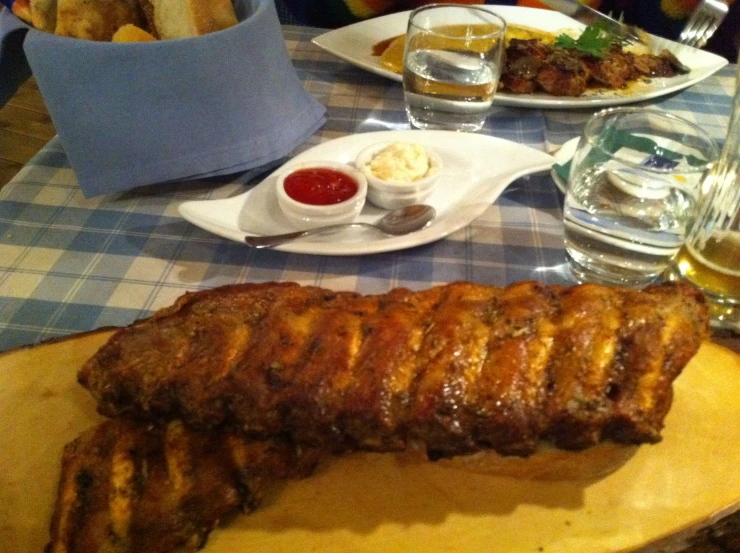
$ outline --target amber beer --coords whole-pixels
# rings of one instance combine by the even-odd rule
[[[705,181],[709,190],[707,197],[709,201],[700,212],[688,234],[686,243],[673,260],[673,268],[681,277],[695,284],[706,293],[714,326],[740,330],[740,174],[734,158],[727,159],[721,156]],[[728,137],[728,142],[734,149],[736,138]]]
[[[675,262],[684,277],[711,294],[729,299],[737,297],[740,302],[740,231],[733,231],[722,239],[710,238],[701,252],[691,245],[684,246],[677,255]]]
[[[736,89],[727,137],[719,157],[704,177],[700,189],[700,198],[695,218],[688,231],[684,248],[679,252],[673,262],[674,271],[680,276],[694,283],[706,292],[710,305],[714,325],[740,331],[740,62],[737,69]]]

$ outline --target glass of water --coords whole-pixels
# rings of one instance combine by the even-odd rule
[[[408,119],[414,127],[425,129],[445,129],[465,131],[477,131],[482,127],[490,111],[500,76],[505,45],[506,22],[483,7],[438,4],[419,8],[411,13],[408,25],[404,58],[403,90]]]
[[[717,144],[705,131],[688,121],[670,114],[642,108],[617,108],[600,111],[588,121],[572,163],[564,207],[565,247],[571,270],[577,280],[634,287],[640,287],[659,277],[685,242],[686,228],[694,213],[699,194],[701,178],[719,152]]]

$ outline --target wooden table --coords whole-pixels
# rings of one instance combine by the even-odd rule
[[[0,109],[0,187],[9,182],[28,161],[34,155],[54,136],[56,132],[36,83],[32,78],[22,86],[6,106]],[[740,513],[720,521],[713,526],[704,530],[690,539],[689,544],[681,553],[740,553]],[[722,339],[718,337],[717,341],[740,352],[740,340],[733,338]]]
[[[30,79],[19,89],[13,97],[4,107],[0,108],[0,187],[9,182],[28,161],[34,155],[55,135],[56,131],[47,110],[40,92],[34,79]]]

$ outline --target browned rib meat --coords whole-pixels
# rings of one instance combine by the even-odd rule
[[[578,55],[563,49],[554,49],[552,53],[546,57],[542,65],[538,70],[536,80],[539,86],[546,92],[553,95],[577,97],[584,93],[589,83],[590,75],[582,58]]]
[[[250,441],[240,433],[223,431],[201,432],[190,430],[177,421],[160,427],[117,419],[100,424],[65,447],[57,503],[51,526],[51,540],[46,549],[47,553],[93,553],[98,552],[133,553],[164,553],[174,550],[195,551],[202,546],[211,530],[225,517],[238,511],[255,509],[271,485],[282,479],[308,476],[321,456],[317,450],[301,449],[280,440]]]
[[[237,285],[186,295],[172,307],[115,334],[82,369],[78,378],[98,399],[101,412],[110,416],[126,412],[149,419],[181,418],[194,425],[213,426],[226,422],[236,424],[250,434],[265,436],[287,433],[295,441],[341,449],[401,450],[413,441],[425,445],[432,456],[461,454],[488,447],[504,454],[531,454],[542,440],[554,440],[559,447],[580,449],[606,439],[629,443],[656,442],[670,403],[672,382],[708,335],[708,318],[702,295],[687,285],[671,284],[636,291],[592,285],[564,288],[524,282],[501,289],[459,282],[419,292],[400,289],[376,297],[287,284]]]
[[[506,50],[506,56],[504,68],[501,77],[501,83],[506,90],[516,93],[530,93],[537,90],[537,83],[535,79],[545,57],[551,52],[551,48],[538,40],[530,40],[512,39]]]
[[[605,54],[603,58],[584,57],[583,59],[591,78],[599,84],[609,89],[621,89],[627,86],[630,81],[634,80],[640,75],[635,68],[634,56],[624,52],[619,48],[615,48]]]
[[[644,77],[670,77],[690,71],[675,56],[665,51],[658,55],[649,54],[637,55],[624,51],[621,45],[614,45],[601,59],[570,49],[545,44],[538,40],[526,40],[512,39],[506,49],[506,58],[499,85],[505,90],[514,93],[529,93],[541,91],[560,96],[580,96],[589,88],[621,89],[626,87],[629,83]]]
[[[634,66],[636,71],[640,74],[652,77],[670,77],[681,73],[675,65],[672,59],[664,53],[659,56],[651,55],[638,55],[634,56]]]

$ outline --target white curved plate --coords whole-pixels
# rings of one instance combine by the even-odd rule
[[[552,156],[524,145],[489,136],[449,131],[385,131],[350,135],[320,144],[298,155],[282,167],[312,160],[331,160],[351,164],[362,149],[378,142],[395,141],[412,141],[434,149],[442,157],[443,169],[434,192],[426,201],[438,210],[436,219],[426,228],[406,236],[387,237],[370,230],[354,230],[338,234],[314,237],[285,244],[275,249],[298,253],[326,255],[354,255],[395,251],[436,241],[466,226],[483,213],[510,183],[521,176],[549,170],[555,160]],[[248,235],[275,234],[294,230],[279,210],[274,190],[276,175],[280,168],[261,183],[243,194],[227,199],[183,202],[179,208],[181,216],[191,223],[220,236],[240,242]],[[357,220],[371,222],[381,217],[386,211],[367,203]]]
[[[496,94],[494,103],[498,105],[543,108],[592,108],[628,104],[663,96],[690,86],[710,76],[728,63],[726,59],[712,53],[685,46],[663,38],[651,36],[655,51],[668,49],[692,70],[688,74],[667,78],[656,78],[647,83],[637,83],[626,92],[600,92],[575,98],[553,96],[541,93],[522,95],[501,92]],[[380,66],[379,56],[372,56],[372,46],[382,40],[405,33],[409,12],[407,11],[371,19],[328,32],[313,39],[313,43],[328,52],[356,66],[381,76],[401,82],[403,77]],[[484,6],[489,10],[501,16],[509,23],[523,25],[552,32],[568,29],[583,29],[582,24],[563,14],[548,10],[510,6]]]
[[[563,165],[573,158],[577,149],[580,137],[576,137],[564,143],[557,152],[553,154],[555,161],[558,165]],[[562,180],[554,170],[551,170],[551,176],[559,190],[565,195],[567,187],[567,182]]]

